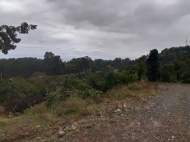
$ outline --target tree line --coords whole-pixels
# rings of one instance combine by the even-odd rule
[[[124,59],[118,58],[113,59],[115,60],[109,60],[97,59],[93,60],[89,57],[87,56],[79,58],[74,58],[69,61],[62,61],[61,57],[59,55],[55,55],[51,52],[46,52],[44,56],[44,59],[31,58],[31,57],[20,58],[14,59],[16,58],[8,59],[0,59],[0,71],[2,74],[3,78],[18,77],[31,77],[35,72],[39,72],[43,73],[47,75],[60,75],[76,73],[97,72],[103,71],[104,72],[116,69],[119,70],[125,69],[127,66],[131,61],[129,58]]]
[[[86,73],[102,72],[117,71],[121,71],[123,70],[132,72],[138,74],[139,79],[140,81],[141,77],[147,78],[151,81],[175,82],[183,81],[184,82],[189,82],[189,78],[190,74],[189,75],[190,65],[190,46],[186,46],[182,47],[174,47],[167,49],[162,50],[160,54],[156,49],[151,50],[149,55],[144,55],[137,59],[131,60],[128,58],[123,59],[119,58],[115,58],[114,60],[109,60],[97,59],[93,60],[88,56],[78,58],[74,58],[69,61],[63,61],[59,55],[55,55],[51,52],[45,52],[44,59],[30,58],[30,57],[14,59],[15,58],[9,59],[0,59],[0,71],[2,74],[3,78],[18,77],[29,77],[37,75],[39,76],[44,74],[49,75],[64,75]]]

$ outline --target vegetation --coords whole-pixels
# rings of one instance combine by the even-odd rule
[[[149,81],[154,82],[159,80],[160,78],[160,71],[159,60],[158,53],[157,49],[152,49],[154,50],[151,50],[147,60],[147,71],[146,75]]]

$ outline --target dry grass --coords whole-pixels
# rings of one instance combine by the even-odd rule
[[[157,94],[159,89],[158,84],[159,83],[151,83],[146,81],[142,81],[140,82],[132,83],[127,85],[123,85],[113,89],[111,91],[107,92],[108,95],[111,99],[116,100],[120,100],[124,99],[128,97],[135,97],[140,98],[144,97],[153,96]]]
[[[87,103],[89,102],[76,96],[73,96],[69,98],[65,101],[61,103],[56,107],[55,112],[57,116],[62,116],[77,117],[75,118],[82,117],[88,115],[88,112],[87,107],[89,103]]]

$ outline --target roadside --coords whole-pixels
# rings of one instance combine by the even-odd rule
[[[149,93],[146,97],[146,92],[143,90],[138,91],[139,89],[137,85],[129,86],[127,87],[137,91],[145,94],[145,96],[137,97],[138,95],[133,92],[132,97],[128,97],[117,101],[117,100],[104,99],[104,101],[99,104],[97,112],[92,115],[77,119],[63,119],[63,117],[55,117],[51,115],[41,115],[35,118],[38,121],[34,121],[34,116],[32,117],[26,116],[17,117],[10,119],[9,124],[15,124],[11,125],[6,124],[6,120],[0,120],[0,125],[7,125],[5,130],[0,130],[4,132],[0,141],[4,142],[8,141],[23,142],[95,142],[124,142],[128,141],[133,142],[164,142],[168,141],[181,142],[188,142],[190,139],[190,89],[190,85],[178,84],[160,84],[158,88],[152,84],[145,85],[149,87]],[[117,97],[121,97],[126,91],[126,86],[117,91],[112,91],[110,95]],[[150,96],[151,93],[153,95],[158,94],[157,88],[162,92],[155,96]]]

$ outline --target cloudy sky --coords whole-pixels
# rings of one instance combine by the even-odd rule
[[[40,0],[36,1],[32,0],[0,0],[0,25],[7,24],[7,25],[18,26],[20,23],[25,22],[38,25],[37,30],[32,31],[27,35],[18,35],[22,40],[17,46],[15,50],[10,51],[7,55],[0,54],[0,58],[36,57],[42,59],[46,51],[52,52],[56,55],[60,55],[62,59],[67,60],[88,55],[93,59],[101,58],[104,59],[114,59],[115,57],[128,58],[134,59],[144,55],[148,54],[151,49],[158,49],[159,52],[166,48],[184,46],[186,38],[190,40],[190,8],[190,0]]]

